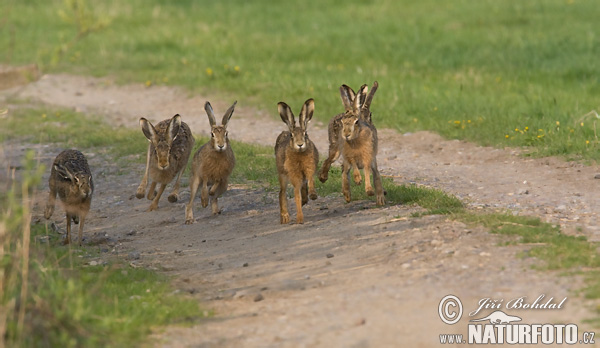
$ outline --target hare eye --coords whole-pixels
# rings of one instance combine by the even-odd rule
[[[214,132],[211,132],[211,137],[213,137],[214,139],[215,134],[214,136]]]
[[[358,124],[359,120],[357,118],[354,123],[354,124]]]

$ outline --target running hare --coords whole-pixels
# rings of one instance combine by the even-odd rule
[[[217,125],[216,120],[211,104],[207,101],[205,104],[205,110],[207,114],[211,128],[211,139],[196,152],[192,161],[192,170],[190,180],[190,189],[191,191],[190,200],[186,207],[186,217],[185,224],[191,224],[194,222],[193,211],[193,202],[199,186],[202,185],[201,192],[201,201],[202,207],[207,207],[210,195],[212,212],[215,215],[221,212],[218,208],[218,197],[227,190],[228,180],[235,166],[235,157],[228,138],[227,125],[234,111],[237,101],[232,104],[225,114],[222,119],[221,125]]]
[[[150,142],[148,146],[146,166],[145,173],[139,186],[136,193],[136,197],[140,199],[144,197],[149,175],[152,181],[148,193],[147,198],[153,201],[147,211],[152,211],[158,209],[158,202],[167,185],[176,177],[175,187],[172,192],[168,197],[169,202],[173,203],[178,201],[179,181],[182,173],[185,168],[195,141],[187,124],[181,121],[181,115],[177,114],[171,118],[160,122],[155,127],[145,118],[140,118],[140,123],[143,133]],[[161,184],[157,194],[155,190],[157,183]]]
[[[351,197],[349,182],[351,168],[353,172],[353,179],[357,185],[361,183],[362,179],[359,169],[364,169],[365,179],[365,190],[368,196],[376,195],[376,204],[380,206],[385,204],[384,192],[376,160],[378,145],[377,131],[371,120],[370,106],[379,83],[375,82],[369,94],[367,95],[368,88],[366,84],[362,86],[356,94],[347,84],[340,87],[341,98],[346,111],[342,114],[336,115],[330,122],[328,128],[329,144],[329,156],[324,162],[319,176],[320,182],[325,182],[328,178],[328,173],[331,165],[341,154],[343,158],[342,173],[342,190],[346,201],[350,203]],[[374,191],[371,185],[370,173],[373,172]]]
[[[56,195],[58,195],[63,204],[66,215],[66,228],[67,234],[65,244],[71,244],[71,219],[75,224],[79,224],[79,245],[82,245],[82,234],[86,216],[89,213],[94,187],[92,179],[92,175],[85,157],[82,153],[77,150],[64,150],[55,159],[51,171],[49,182],[49,187],[50,191],[47,204],[45,208],[44,217],[49,220],[54,211]]]
[[[283,102],[278,103],[278,109],[281,119],[288,125],[289,131],[283,131],[276,140],[275,149],[276,161],[280,186],[279,198],[280,208],[280,224],[288,223],[290,219],[287,207],[286,191],[288,182],[293,185],[297,213],[296,222],[301,225],[304,221],[302,206],[308,202],[308,196],[314,201],[317,197],[314,182],[314,176],[317,170],[319,157],[317,148],[309,138],[306,130],[314,112],[314,101],[311,97],[305,102],[300,112],[298,126],[296,125],[294,116],[289,106]]]

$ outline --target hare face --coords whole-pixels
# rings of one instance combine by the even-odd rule
[[[353,114],[345,114],[341,121],[342,123],[342,131],[341,133],[344,140],[349,141],[355,139],[358,135],[360,126],[359,123],[359,117]]]
[[[294,150],[298,152],[302,152],[306,151],[307,147],[308,137],[307,132],[302,129],[298,127],[291,132],[291,145]]]
[[[169,164],[170,150],[171,146],[170,145],[166,140],[162,140],[153,145],[154,146],[155,152],[158,164],[159,169],[165,170],[169,168],[170,162]]]
[[[221,126],[213,126],[211,132],[211,143],[214,150],[218,152],[224,152],[227,148],[228,133],[225,127]]]
[[[80,174],[82,175],[77,175],[73,177],[73,185],[70,186],[70,195],[72,196],[79,197],[84,200],[91,196],[93,192],[93,185],[92,178],[90,175]]]

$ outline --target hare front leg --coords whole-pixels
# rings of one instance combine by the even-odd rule
[[[174,203],[178,201],[178,193],[180,185],[180,178],[185,168],[185,167],[181,169],[177,175],[173,191],[172,191],[168,197],[168,201],[171,203]]]
[[[375,195],[371,182],[371,168],[370,166],[366,166],[364,167],[365,181],[365,191],[368,196],[372,196]]]
[[[279,194],[280,216],[280,222],[281,224],[285,224],[289,223],[289,215],[287,205],[286,189],[287,187],[287,179],[281,175],[279,175],[280,190]]]
[[[193,202],[198,188],[200,184],[200,178],[193,174],[192,175],[190,185],[190,199],[187,205],[186,206],[186,214],[185,212],[186,217],[185,224],[193,224],[194,222],[193,207]]]
[[[85,224],[86,213],[81,212],[83,213],[80,214],[79,221],[78,242],[80,247],[82,245],[82,241],[84,222]]]
[[[329,153],[328,157],[324,162],[321,169],[319,176],[319,180],[323,183],[325,183],[328,179],[328,173],[330,169],[332,163],[336,161],[338,158],[340,154],[340,150],[338,145],[337,142],[332,142],[329,147]]]
[[[53,214],[55,206],[55,201],[57,193],[56,189],[55,188],[51,183],[50,187],[50,191],[47,204],[46,205],[44,213],[44,217],[47,219],[51,219],[50,218]]]
[[[315,188],[314,177],[314,173],[311,173],[308,177],[308,193],[311,200],[316,200],[318,196]]]
[[[377,206],[381,206],[385,205],[385,196],[384,198],[385,193],[384,189],[383,189],[381,177],[379,171],[378,171],[376,163],[374,163],[373,170],[373,179],[375,187],[376,195],[376,202]]]
[[[204,180],[202,183],[201,196],[201,204],[203,208],[206,208],[208,205],[208,184],[207,180]]]
[[[344,162],[342,166],[342,191],[344,195],[346,202],[350,202],[351,200],[350,183],[349,185],[350,175],[350,171],[351,167],[350,163],[346,160],[344,160]]]
[[[71,244],[71,225],[72,215],[68,213],[66,215],[67,222],[65,223],[67,224],[66,229],[66,238],[64,242],[64,244]]]
[[[360,185],[362,181],[362,179],[360,171],[356,163],[355,164],[354,162],[352,172],[353,170],[353,180],[356,185]],[[370,177],[366,174],[366,169],[365,172],[365,177],[368,178]],[[370,179],[365,179],[368,180]]]
[[[302,201],[301,186],[303,185],[295,185],[294,188],[294,197],[296,205],[297,214],[296,221],[297,224],[303,224],[304,222],[304,218],[302,210]]]
[[[151,152],[151,146],[149,143],[148,147],[147,154],[146,166],[144,175],[140,184],[136,192],[136,198],[141,199],[145,196],[145,191],[147,184],[150,160]]]
[[[209,195],[211,196],[211,206],[213,215],[216,215],[221,213],[220,209],[218,207],[218,197],[222,194],[227,190],[228,183],[228,179],[221,179],[223,180],[219,180],[214,183],[209,191]]]
[[[157,192],[156,193],[156,188],[157,182],[153,181],[150,186],[150,188],[147,195],[147,199],[149,200],[153,200],[156,196]]]
[[[151,211],[159,209],[158,208],[158,202],[160,198],[166,187],[166,184],[161,183],[158,192],[152,201],[152,202],[148,210],[146,211]],[[155,185],[156,187],[156,182],[153,182],[151,186],[151,189],[153,189]]]

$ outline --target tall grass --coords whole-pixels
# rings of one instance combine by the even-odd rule
[[[282,99],[297,105],[310,96],[316,99],[316,118],[324,121],[342,110],[337,88],[344,82],[354,87],[378,80],[380,87],[373,105],[376,125],[407,131],[432,129],[447,137],[469,139],[485,145],[531,146],[541,155],[565,154],[577,158],[599,159],[600,145],[594,133],[592,110],[599,111],[600,41],[597,29],[600,8],[593,0],[533,0],[529,1],[459,0],[449,2],[400,0],[348,1],[327,0],[287,1],[185,1],[143,0],[94,2],[82,0],[8,0],[0,3],[0,47],[7,48],[0,57],[0,62],[22,63],[37,62],[45,71],[117,76],[121,82],[137,81],[152,84],[176,84],[205,93],[227,95],[275,112],[275,104]],[[75,1],[91,15],[76,15],[71,4]],[[80,40],[82,24],[95,29]]]

